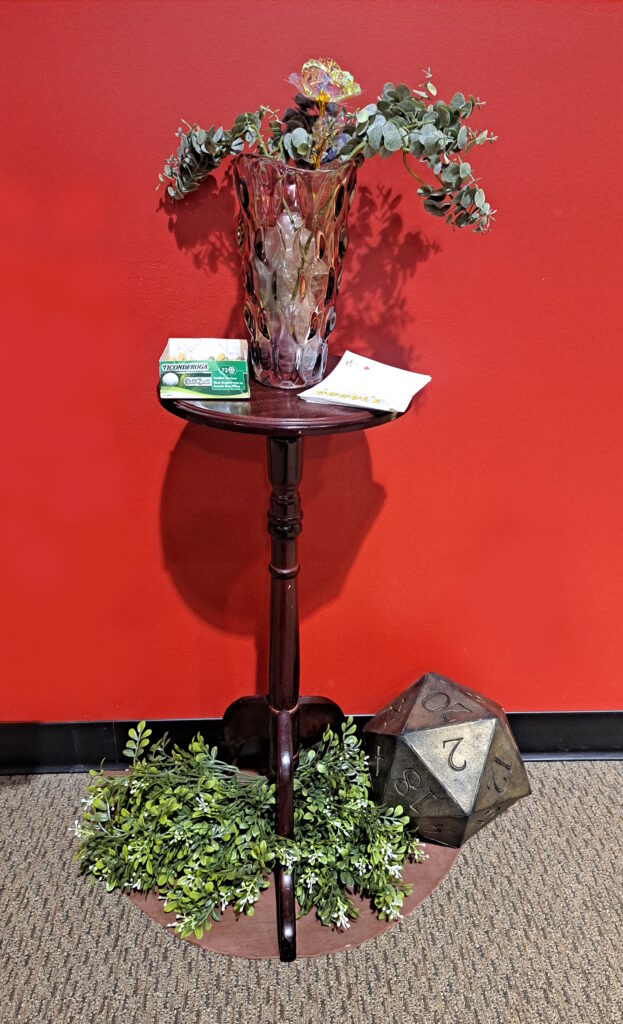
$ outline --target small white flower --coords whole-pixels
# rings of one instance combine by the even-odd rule
[[[350,921],[347,916],[343,908],[340,908],[339,912],[337,916],[334,920],[334,922],[337,928],[350,928]]]

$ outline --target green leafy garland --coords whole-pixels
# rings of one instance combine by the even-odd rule
[[[395,920],[411,887],[401,880],[405,860],[419,861],[424,857],[412,823],[401,807],[379,807],[371,801],[368,764],[351,718],[342,727],[341,737],[328,729],[316,747],[301,751],[295,778],[295,840],[287,840],[274,833],[275,787],[266,777],[247,774],[217,759],[217,748],[209,748],[198,734],[187,751],[175,746],[168,753],[166,736],[149,747],[151,730],[142,722],[131,732],[125,752],[133,761],[131,774],[111,776],[93,770],[81,822],[76,821],[75,834],[81,839],[75,857],[82,873],[105,881],[107,890],[158,892],[165,901],[165,910],[176,912],[175,929],[183,938],[192,934],[199,938],[230,904],[236,913],[254,914],[254,906],[277,863],[293,871],[301,916],[314,909],[323,924],[343,928],[359,916],[351,894],[359,893],[368,898],[381,919]]]

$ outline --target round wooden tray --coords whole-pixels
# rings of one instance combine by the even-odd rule
[[[198,941],[193,937],[184,940],[216,953],[253,959],[278,959],[275,891],[272,885],[261,896],[255,906],[255,916],[235,915],[229,907],[218,922]],[[397,922],[380,921],[370,908],[368,901],[356,898],[361,917],[342,932],[322,925],[312,912],[297,921],[297,958],[315,957],[352,949],[392,928]],[[404,900],[403,917],[411,914],[447,875],[458,856],[460,850],[431,844],[422,844],[428,858],[418,864],[407,864],[404,873],[404,880],[413,884],[412,894]],[[129,897],[135,905],[160,925],[167,927],[175,920],[174,914],[164,912],[164,902],[151,893],[147,896],[133,892]],[[168,928],[169,932],[175,936],[173,928]]]

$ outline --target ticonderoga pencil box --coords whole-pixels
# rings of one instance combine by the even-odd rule
[[[177,398],[182,397],[207,399],[240,398],[250,398],[246,340],[236,339],[190,338],[170,338],[159,361],[160,397],[165,398]]]

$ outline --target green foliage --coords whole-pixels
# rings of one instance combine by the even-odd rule
[[[370,799],[370,779],[367,760],[350,718],[343,726],[341,738],[329,729],[316,747],[301,752],[295,779],[296,892],[302,916],[315,907],[322,923],[344,926],[359,915],[348,890],[368,896],[381,919],[391,920],[399,915],[403,900],[410,887],[402,882],[403,867],[407,859],[420,860],[422,855],[409,817],[400,805],[394,808],[378,806]]]
[[[146,729],[146,721],[140,721],[135,729],[131,728],[129,731],[127,744],[122,754],[131,759],[135,765],[141,753],[146,750],[149,745],[149,737],[152,733],[152,729]]]
[[[177,153],[170,156],[159,176],[160,185],[166,185],[168,195],[174,199],[181,199],[190,192],[195,191],[206,177],[216,169],[225,157],[234,156],[242,152],[245,144],[251,145],[257,143],[265,151],[260,131],[261,124],[265,111],[262,107],[258,112],[240,114],[231,130],[227,131],[221,127],[204,130],[197,125],[191,125],[184,121],[185,129],[181,126],[175,134],[180,139]]]
[[[303,915],[315,907],[322,924],[344,927],[358,914],[351,894],[358,892],[368,897],[382,919],[396,918],[410,887],[401,881],[404,861],[422,857],[413,826],[401,808],[378,807],[370,800],[370,779],[365,756],[350,719],[337,737],[329,728],[318,745],[302,752],[295,777],[296,803],[294,842],[275,835],[275,786],[265,777],[246,774],[217,759],[217,748],[209,748],[198,734],[187,751],[175,747],[168,753],[166,736],[150,747],[144,721],[131,731],[125,753],[134,760],[131,774],[109,777],[103,771],[91,773],[82,822],[75,827],[80,841],[76,855],[82,873],[104,881],[107,889],[157,891],[165,901],[165,910],[176,912],[175,927],[181,936],[202,935],[230,904],[236,912],[250,914],[277,863],[294,872],[296,895]]]
[[[494,142],[497,138],[486,130],[475,130],[465,123],[484,103],[472,95],[456,92],[448,103],[438,97],[428,69],[425,83],[414,89],[403,83],[386,83],[378,100],[354,111],[336,103],[322,104],[302,94],[295,96],[294,107],[286,109],[282,121],[270,108],[262,107],[255,113],[240,114],[230,132],[221,128],[204,131],[196,125],[178,129],[180,144],[177,154],[169,159],[160,178],[172,198],[179,199],[195,189],[225,157],[239,154],[246,145],[275,159],[313,170],[333,161],[362,160],[380,156],[383,160],[401,151],[405,167],[418,182],[424,208],[434,216],[443,217],[452,228],[470,227],[478,233],[488,232],[495,214],[464,157],[474,147]],[[415,158],[432,173],[435,183],[426,182],[414,172],[411,163]],[[269,135],[265,131],[264,120],[269,115]]]

